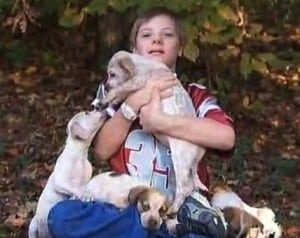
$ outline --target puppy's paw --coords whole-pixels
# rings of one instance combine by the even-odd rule
[[[179,224],[177,220],[177,218],[172,218],[174,219],[169,219],[165,221],[167,230],[168,230],[169,234],[174,235],[176,235],[177,231],[176,226],[177,228],[177,224]]]
[[[81,196],[79,199],[84,202],[91,202],[96,200],[92,197],[90,196]]]
[[[178,209],[176,209],[173,205],[169,207],[167,211],[167,217],[170,219],[175,219],[176,218]]]
[[[80,198],[76,195],[74,195],[70,197],[69,200],[80,200]]]
[[[95,201],[93,194],[89,191],[88,190],[84,192],[79,196],[79,199],[84,202],[90,202]]]

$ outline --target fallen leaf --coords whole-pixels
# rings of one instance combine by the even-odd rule
[[[19,149],[17,148],[11,148],[7,149],[7,154],[14,157],[18,157],[20,154]]]
[[[12,214],[14,215],[9,215],[9,216],[4,222],[6,225],[17,228],[21,228],[26,222],[26,218],[22,216],[18,216],[17,214]]]
[[[26,67],[25,74],[29,75],[35,73],[36,73],[37,69],[37,67],[35,66],[29,66],[27,69]]]

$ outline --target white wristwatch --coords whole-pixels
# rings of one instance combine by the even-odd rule
[[[137,117],[137,115],[133,109],[128,105],[125,102],[121,104],[121,110],[122,114],[124,117],[125,118],[130,121],[134,121]]]

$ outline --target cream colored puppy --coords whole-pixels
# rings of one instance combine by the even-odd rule
[[[228,187],[215,187],[214,192],[211,202],[213,206],[222,210],[226,219],[230,224],[236,234],[235,238],[236,237],[246,237],[250,238],[252,235],[250,234],[256,234],[260,238],[281,238],[281,227],[276,223],[275,218],[275,214],[270,208],[266,207],[258,208],[249,206],[249,205],[242,201],[242,199]]]
[[[50,209],[58,202],[73,196],[78,196],[81,194],[82,186],[86,184],[90,179],[92,174],[92,167],[88,159],[88,150],[93,139],[96,133],[104,123],[106,116],[105,114],[97,111],[93,111],[89,112],[79,112],[68,122],[67,131],[68,136],[66,142],[63,152],[59,156],[56,162],[54,169],[49,178],[46,185],[39,198],[35,215],[30,223],[28,233],[29,238],[44,237],[50,237],[47,226],[47,217]]]
[[[85,187],[82,194],[79,198],[84,201],[90,201],[92,200],[109,203],[121,209],[125,208],[130,204],[136,204],[141,217],[141,224],[146,228],[152,230],[157,230],[165,219],[167,218],[167,213],[170,203],[162,193],[143,182],[137,178],[129,175],[115,172],[106,172],[97,175],[91,179],[89,183]]]
[[[148,59],[142,56],[124,51],[120,51],[113,55],[108,64],[107,70],[108,76],[107,83],[108,93],[102,102],[102,107],[110,103],[121,102],[131,93],[141,88],[145,85],[149,75],[165,72],[171,73],[170,69],[162,63]],[[176,179],[176,191],[175,198],[169,213],[176,213],[184,201],[184,200],[192,191],[196,187],[207,190],[206,186],[199,180],[197,173],[197,165],[205,153],[205,149],[189,142],[159,134],[154,135],[164,144],[170,147]],[[172,87],[173,95],[161,101],[163,111],[171,115],[183,115],[193,117],[197,117],[191,100],[184,88],[180,85]]]

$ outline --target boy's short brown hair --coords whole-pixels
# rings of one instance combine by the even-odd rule
[[[174,12],[167,8],[163,7],[156,7],[148,10],[139,15],[137,19],[135,21],[131,30],[130,37],[130,48],[133,49],[136,45],[136,39],[140,26],[154,17],[161,15],[164,15],[169,17],[174,21],[175,25],[176,32],[178,36],[179,40],[181,46],[184,47],[186,40],[184,28],[182,23],[180,19]]]

